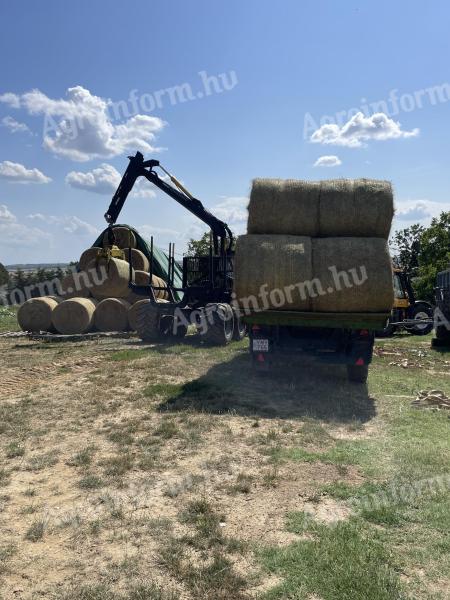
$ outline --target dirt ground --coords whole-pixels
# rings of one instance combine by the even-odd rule
[[[324,460],[280,460],[300,447],[312,456],[325,450],[336,440],[354,442],[375,440],[383,427],[383,410],[366,387],[347,383],[342,369],[304,366],[285,377],[261,380],[250,374],[245,341],[223,349],[210,350],[190,341],[174,346],[146,346],[133,339],[111,339],[65,344],[1,338],[0,405],[0,525],[1,531],[0,596],[3,600],[46,598],[115,598],[114,594],[126,594],[131,582],[152,581],[153,593],[132,598],[230,598],[259,597],[279,582],[279,577],[263,570],[255,556],[257,544],[285,547],[303,536],[286,530],[286,515],[294,511],[304,511],[326,524],[348,518],[349,510],[345,503],[318,492],[326,485],[360,486],[366,479],[360,466]],[[222,591],[199,584],[212,558],[225,561],[235,580],[221,583]],[[76,596],[80,584],[99,584],[106,595]],[[178,575],[187,571],[198,574],[197,579]],[[440,365],[448,377],[449,366]]]

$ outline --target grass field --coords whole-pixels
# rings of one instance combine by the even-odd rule
[[[405,335],[377,343],[368,386],[347,383],[343,369],[305,364],[276,377],[259,379],[251,374],[245,341],[219,350],[202,347],[191,337],[174,346],[146,346],[133,339],[115,339],[66,344],[33,342],[26,339],[0,339],[2,358],[0,416],[0,595],[1,599],[122,600],[239,600],[244,598],[326,600],[449,599],[450,545],[450,443],[448,414],[411,408],[411,402],[421,389],[450,391],[450,355],[430,350],[430,339]],[[2,330],[11,326],[12,316],[0,318]]]

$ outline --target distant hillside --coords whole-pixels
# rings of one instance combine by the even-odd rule
[[[28,263],[22,264],[4,265],[8,272],[15,272],[19,269],[23,271],[35,271],[39,269],[46,269],[51,270],[59,268],[63,269],[69,267],[68,263],[39,263],[35,264]]]

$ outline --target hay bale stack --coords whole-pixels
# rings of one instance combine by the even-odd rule
[[[136,248],[137,243],[136,238],[134,232],[125,227],[118,226],[113,228],[115,239],[114,244],[121,249],[130,248]],[[103,247],[109,246],[108,233],[109,232],[105,232],[103,239]]]
[[[312,249],[311,238],[306,236],[270,235],[243,235],[238,238],[235,259],[235,276],[234,289],[239,306],[251,310],[264,310],[271,309],[307,311],[311,309],[311,300],[308,294],[302,294],[301,289],[294,289],[285,291],[285,287],[312,279]]]
[[[89,262],[88,269],[91,276],[93,284],[91,290],[93,296],[97,299],[102,300],[106,298],[126,298],[129,294],[129,265],[126,261],[114,258],[109,259],[103,258]],[[134,271],[131,275],[134,276]]]
[[[96,259],[99,253],[103,249],[96,247],[91,247],[84,251],[81,256],[78,263],[78,267],[79,271],[85,271],[90,263],[95,259]]]
[[[352,180],[341,179],[318,182],[309,182],[300,180],[254,179],[249,204],[248,233],[258,234],[301,235],[316,237],[330,236],[335,237],[375,237],[388,238],[393,216],[393,195],[391,183],[385,181],[364,179]]]
[[[60,295],[63,299],[67,299],[81,297],[89,298],[91,295],[91,288],[92,280],[89,273],[85,271],[71,273],[63,278],[60,283]]]
[[[324,312],[386,312],[391,309],[393,302],[392,273],[390,258],[386,241],[380,238],[313,238],[298,236],[264,235],[246,235],[238,237],[235,259],[235,292],[237,301],[242,308],[250,310],[290,310]]]
[[[141,299],[133,304],[128,311],[128,318],[129,328],[132,332],[137,330],[137,317],[139,310],[142,305],[150,303],[150,299]],[[163,299],[158,299],[157,302],[161,304],[168,301]]]
[[[60,333],[65,335],[80,334],[86,333],[92,330],[94,323],[94,315],[97,302],[95,300],[84,298],[73,298],[64,301],[57,305],[53,311],[52,318],[52,322],[55,329]]]
[[[41,297],[39,298],[33,298],[28,300],[21,305],[18,311],[17,316],[18,323],[23,331],[29,331],[33,332],[48,331],[52,330],[52,316],[54,309],[58,306],[59,302],[55,297]]]
[[[316,312],[386,312],[391,310],[394,298],[393,293],[391,261],[386,241],[380,238],[318,238],[312,240],[312,267],[313,275],[320,284],[317,294],[312,297],[312,310]]]
[[[94,318],[95,327],[101,332],[122,331],[126,331],[128,328],[128,312],[130,305],[128,302],[122,299],[114,298],[109,298],[99,302],[95,309]]]
[[[140,271],[149,272],[150,268],[150,263],[148,259],[143,252],[135,248],[131,248],[131,263],[133,267],[136,271]],[[125,260],[129,263],[129,247],[124,249],[125,256]]]

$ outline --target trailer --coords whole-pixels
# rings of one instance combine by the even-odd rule
[[[349,381],[363,383],[367,381],[369,364],[372,360],[375,332],[385,327],[390,315],[389,313],[318,313],[268,310],[245,315],[242,319],[248,326],[252,363],[255,371],[267,373],[276,368],[281,361],[285,363],[294,357],[305,356],[312,356],[319,361],[339,365],[346,365]]]
[[[435,322],[435,328],[436,336],[432,341],[432,346],[437,348],[450,349],[450,268],[437,274],[437,278],[435,292],[436,303]]]

